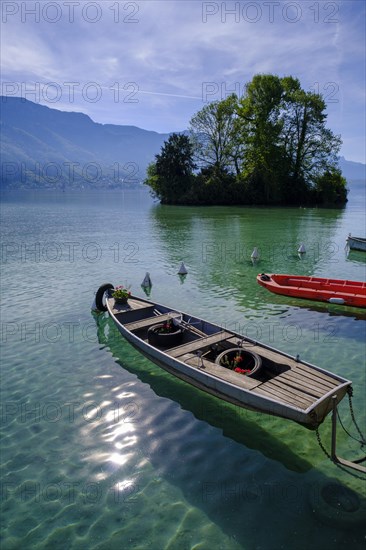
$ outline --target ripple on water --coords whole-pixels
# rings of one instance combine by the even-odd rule
[[[2,428],[2,455],[8,492],[1,505],[4,524],[2,550],[25,548],[54,548],[120,550],[125,547],[180,549],[292,548],[296,536],[298,549],[323,548],[364,548],[364,530],[357,518],[356,501],[348,494],[334,498],[333,482],[354,490],[363,506],[359,485],[329,463],[318,447],[314,434],[282,420],[240,411],[177,380],[143,359],[115,333],[111,323],[105,323],[106,335],[89,314],[92,297],[101,281],[132,282],[136,292],[146,270],[153,266],[152,298],[216,322],[236,324],[245,333],[291,353],[300,351],[308,360],[354,380],[354,403],[362,425],[364,406],[364,317],[340,315],[340,308],[318,307],[272,295],[256,285],[256,271],[301,272],[331,271],[359,281],[365,266],[338,256],[332,264],[320,243],[336,242],[342,248],[349,224],[356,228],[365,213],[302,211],[298,209],[234,209],[202,209],[143,207],[135,200],[109,196],[96,207],[95,198],[57,196],[43,200],[38,192],[36,205],[12,203],[6,211],[5,231],[11,241],[33,246],[39,242],[79,242],[74,261],[44,262],[25,261],[13,254],[2,273],[5,309],[8,315],[3,353],[2,393],[7,408]],[[318,238],[317,254],[300,261],[292,252],[300,234],[308,244]],[[80,254],[83,244],[97,241],[103,251],[102,262],[87,262]],[[120,262],[131,251],[122,247],[128,242],[139,245],[138,262]],[[261,247],[261,260],[254,268],[248,260],[254,245]],[[183,257],[190,271],[182,283],[175,274]],[[340,449],[349,451],[349,439],[340,437]],[[113,243],[120,243],[120,256],[117,264]],[[330,427],[323,425],[322,434],[329,441]],[[208,243],[217,253],[209,253],[204,246]],[[27,287],[27,296],[20,294],[19,287]],[[285,328],[299,327],[298,333]],[[27,498],[20,492],[28,487]]]

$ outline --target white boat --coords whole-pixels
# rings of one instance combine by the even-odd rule
[[[351,250],[366,251],[366,238],[358,237],[353,237],[350,233],[347,239],[347,244]]]
[[[126,304],[117,304],[113,297],[113,285],[107,283],[99,288],[96,295],[96,308],[102,311],[107,309],[122,336],[147,358],[173,375],[199,388],[224,400],[245,408],[292,420],[311,429],[316,429],[334,407],[351,389],[351,381],[268,346],[204,320],[146,299],[131,296]]]

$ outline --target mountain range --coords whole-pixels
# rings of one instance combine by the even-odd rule
[[[0,99],[1,114],[0,118],[1,138],[1,164],[2,184],[10,187],[88,188],[134,186],[144,179],[147,166],[154,158],[169,135],[141,129],[137,127],[96,123],[87,115],[77,112],[67,112],[54,109],[17,97],[2,97]]]
[[[79,112],[66,112],[44,106],[19,97],[10,97],[0,96],[1,115],[0,119],[1,141],[1,187],[22,188],[61,188],[65,189],[92,188],[110,188],[133,187],[141,184],[145,176],[147,166],[154,158],[169,135],[146,130],[133,126],[96,123],[88,116]],[[360,163],[348,161],[341,156],[340,167],[347,180],[366,180],[366,166]]]

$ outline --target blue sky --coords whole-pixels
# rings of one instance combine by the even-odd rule
[[[327,104],[328,126],[344,140],[341,154],[349,160],[365,162],[365,2],[361,0],[324,1],[219,1],[203,2],[198,0],[92,1],[76,0],[2,1],[1,75],[2,95],[21,96],[56,109],[85,112],[96,122],[133,125],[160,132],[180,131],[187,128],[191,117],[209,101],[223,98],[232,91],[242,94],[244,85],[257,73],[271,73],[299,77],[303,89],[323,92]]]

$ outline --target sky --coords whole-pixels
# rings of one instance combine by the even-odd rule
[[[223,99],[233,92],[242,95],[246,84],[258,73],[270,73],[282,76],[290,75],[299,79],[303,89],[322,93],[327,105],[327,126],[344,140],[340,154],[348,160],[365,163],[365,50],[366,2],[362,0],[320,1],[315,0],[237,1],[166,0],[98,1],[72,0],[1,1],[1,95],[20,96],[55,109],[84,112],[96,122],[135,126],[164,133],[187,130],[190,120],[207,102]]]

